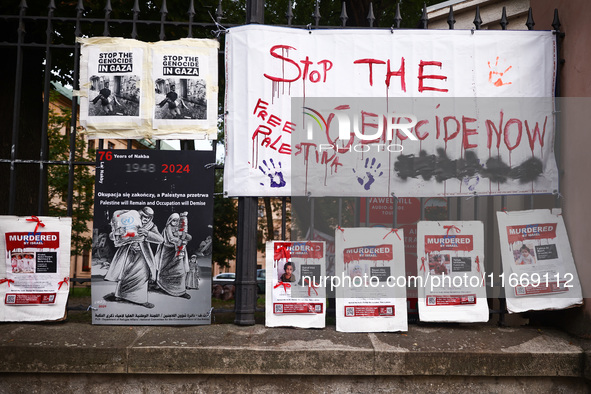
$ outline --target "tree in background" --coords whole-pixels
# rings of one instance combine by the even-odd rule
[[[74,179],[72,225],[72,255],[81,256],[83,252],[91,249],[92,239],[88,225],[93,219],[94,183],[94,175],[87,165],[76,165],[74,169]],[[67,161],[69,157],[71,111],[69,107],[64,107],[57,102],[57,92],[52,90],[50,100],[57,108],[57,110],[50,107],[48,125],[49,159],[56,161]],[[67,216],[67,208],[69,169],[67,165],[50,165],[48,169],[48,215],[53,216]],[[78,132],[74,157],[74,161],[93,161],[94,152],[86,152],[86,142]]]
[[[214,200],[213,247],[212,256],[212,263],[216,264],[222,269],[230,267],[229,261],[236,259],[236,251],[234,241],[237,234],[238,210],[238,203],[236,198],[225,198],[223,195],[223,174],[221,170],[215,170]],[[220,119],[218,129],[218,149],[223,149],[223,121]]]

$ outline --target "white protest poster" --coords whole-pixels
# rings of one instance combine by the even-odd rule
[[[145,116],[146,102],[149,98],[150,85],[146,79],[145,71],[148,48],[148,44],[136,40],[119,38],[101,37],[78,39],[82,44],[81,49],[80,72],[80,123],[89,133],[89,138],[120,138],[112,132],[128,130],[120,137],[142,135],[132,129],[141,129]],[[102,130],[109,130],[104,135]]]
[[[387,332],[408,330],[408,322],[406,296],[406,282],[404,252],[404,238],[403,229],[375,228],[337,228],[335,235],[335,274],[330,283],[335,286],[336,302],[336,330],[344,332]]]
[[[65,310],[69,293],[71,230],[72,225],[71,218],[35,217],[0,216],[0,249],[4,257],[4,263],[0,265],[0,321],[34,321],[57,320],[65,318]]]
[[[581,287],[569,242],[563,218],[559,211],[541,210],[506,212],[497,212],[503,268],[502,285],[505,291],[507,310],[511,313],[523,312],[531,310],[547,310],[562,309],[583,304]]]
[[[217,95],[218,91],[217,58],[218,41],[207,39],[186,39],[148,43],[130,39],[103,37],[77,39],[81,43],[80,76],[80,90],[74,93],[80,97],[80,122],[90,139],[103,138],[132,138],[217,139]]]
[[[183,39],[170,42],[163,41],[155,43],[151,48],[152,52],[152,74],[151,79],[154,85],[155,99],[153,110],[153,128],[160,131],[168,131],[164,138],[195,139],[217,139],[217,114],[218,110],[217,101],[218,88],[217,53],[219,42],[215,40],[195,39]]]
[[[408,197],[549,193],[557,189],[557,173],[553,148],[554,124],[555,36],[550,31],[479,31],[329,30],[308,30],[249,25],[229,29],[226,38],[226,88],[225,115],[226,155],[224,179],[225,193],[230,196],[282,196],[295,195],[381,197],[385,196]]]
[[[266,244],[266,302],[265,325],[269,327],[289,326],[303,328],[324,328],[326,312],[326,291],[325,280],[326,276],[325,255],[325,242],[311,241],[296,242],[292,241],[273,241]]]
[[[483,223],[479,221],[419,221],[417,230],[418,304],[420,321],[429,322],[488,322],[489,312],[486,291],[486,278],[484,268],[484,232]]]

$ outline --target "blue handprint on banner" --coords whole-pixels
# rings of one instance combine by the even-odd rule
[[[278,188],[285,187],[286,183],[282,172],[281,171],[282,167],[281,162],[277,162],[278,167],[277,169],[273,160],[274,159],[268,159],[271,164],[272,168],[268,165],[266,160],[262,161],[266,169],[259,165],[259,170],[264,174],[268,176],[270,180],[270,188]],[[260,184],[264,186],[261,182]]]
[[[366,158],[365,163],[365,175],[357,175],[356,178],[358,183],[363,186],[365,190],[369,190],[371,186],[375,181],[379,177],[383,175],[383,171],[378,170],[381,168],[381,162],[376,165],[376,159],[374,158],[371,159],[371,163],[369,158]],[[355,169],[353,169],[353,172],[356,173]]]

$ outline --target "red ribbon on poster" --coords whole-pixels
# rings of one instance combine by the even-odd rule
[[[8,287],[10,287],[10,283],[14,283],[14,280],[6,278],[2,278],[1,280],[0,278],[0,284],[2,284],[6,282],[7,284],[8,282]]]
[[[337,224],[336,230],[339,230],[344,234],[344,229],[338,225]],[[343,235],[343,241],[345,241],[345,239]]]
[[[283,286],[285,294],[286,292],[287,294],[287,289],[290,288],[291,288],[291,284],[286,282],[278,282],[274,287],[274,288],[278,288],[279,286]]]
[[[456,233],[460,233],[461,231],[457,226],[453,225],[448,225],[450,226],[443,226],[447,231],[446,235],[449,235],[450,231],[451,230],[455,230]]]
[[[419,271],[424,271],[426,270],[425,265],[425,257],[421,257],[421,261],[422,263],[420,268]]]
[[[389,234],[394,233],[396,234],[399,240],[402,240],[400,236],[397,231],[399,229],[394,229],[394,228],[390,230],[383,238],[384,240]]]
[[[44,227],[45,227],[45,224],[36,216],[31,216],[31,218],[27,218],[26,221],[36,222],[37,224],[33,233],[37,233],[39,226]]]
[[[68,277],[65,277],[63,281],[58,282],[59,285],[58,290],[60,290],[63,284],[68,285]]]
[[[476,264],[477,272],[481,272],[480,264],[479,260],[479,256],[476,256],[475,260]],[[483,274],[485,273],[481,273],[481,277],[483,285],[484,287],[484,278]]]

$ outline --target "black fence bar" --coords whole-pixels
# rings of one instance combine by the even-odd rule
[[[240,197],[238,200],[238,226],[236,260],[236,279],[235,308],[235,318],[234,323],[238,325],[254,325],[255,321],[254,314],[256,310],[257,285],[256,278],[257,231],[258,197]]]
[[[556,57],[557,69],[555,85],[555,97],[561,97],[561,73],[563,65],[565,61],[562,57],[561,50],[562,52],[562,41],[566,34],[560,31],[561,24],[559,19],[558,10],[554,9],[554,18],[552,24],[552,26],[556,35]],[[555,100],[555,123],[556,127],[555,132],[555,156],[560,180],[561,168],[561,133],[560,127],[561,121],[561,108],[559,100]],[[561,207],[560,189],[556,191],[554,205],[556,208]]]
[[[286,228],[287,226],[287,198],[282,196],[281,201],[282,205],[281,206],[282,221],[281,228],[281,238],[284,242],[286,240],[287,234]]]
[[[39,180],[38,203],[37,214],[41,215],[45,214],[45,205],[46,196],[45,189],[46,181],[45,160],[47,160],[48,151],[48,143],[47,139],[48,133],[49,104],[50,100],[51,75],[52,55],[51,44],[54,31],[53,30],[52,18],[56,7],[53,0],[50,0],[47,22],[46,36],[45,57],[43,109],[41,132],[41,143],[39,171]]]
[[[256,310],[256,302],[257,288],[256,284],[257,242],[257,224],[258,202],[256,197],[239,197],[239,204],[238,227],[236,262],[236,290],[235,309],[236,313],[235,324],[240,325],[254,325],[255,321],[254,314]],[[246,7],[246,23],[264,23],[264,0],[247,0]]]
[[[74,162],[75,158],[76,144],[77,131],[78,101],[77,97],[72,97],[71,110],[70,143],[68,178],[67,215],[71,217],[73,213],[73,196],[74,182],[75,166]],[[73,81],[75,90],[79,90],[80,44],[76,42],[74,50],[74,68]],[[84,10],[83,1],[79,0],[76,9],[75,38],[82,36],[80,22]]]
[[[24,19],[27,7],[26,2],[22,0],[19,9],[18,28],[17,32],[18,36],[17,43],[16,66],[15,81],[15,87],[13,109],[12,140],[10,156],[11,160],[10,171],[9,194],[9,201],[8,214],[14,214],[15,210],[16,194],[16,170],[14,161],[17,157],[18,147],[18,134],[20,122],[21,95],[22,87],[23,59],[23,45],[25,30]]]

